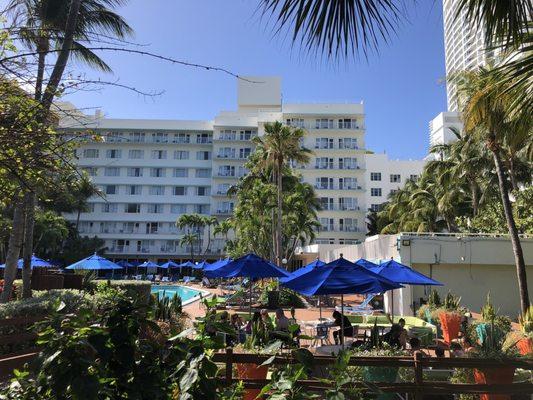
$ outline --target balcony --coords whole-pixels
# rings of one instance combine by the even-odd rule
[[[286,122],[286,125],[294,127],[306,129],[325,130],[331,130],[335,129],[340,130],[356,130],[365,129],[365,125],[361,122],[357,122],[329,120],[330,121],[321,121],[319,122],[315,121],[293,122]]]
[[[256,138],[257,134],[251,135],[239,135],[235,134],[237,135],[220,135],[215,138],[216,141],[231,141],[244,142],[251,141],[255,136]]]
[[[322,170],[330,169],[334,169],[334,165],[333,163],[330,163],[326,164],[315,164],[314,168],[317,169],[324,169]]]
[[[218,172],[213,175],[214,177],[223,178],[238,178],[237,173],[233,172]]]
[[[233,209],[217,209],[215,213],[215,215],[232,215],[233,213]]]
[[[358,232],[362,232],[362,231],[359,227],[353,226],[339,225],[335,224],[333,225],[323,225],[317,228],[316,231],[319,232],[351,232],[353,233]]]
[[[361,211],[360,207],[356,205],[336,204],[321,204],[322,210],[320,211]]]
[[[315,145],[314,148],[316,150],[364,150],[358,146],[338,146],[340,145],[332,146],[327,146]]]
[[[316,184],[315,183],[314,188],[318,190],[336,190],[355,191],[359,191],[363,190],[362,186],[354,185],[356,186],[351,186],[341,185],[343,186],[337,185],[326,185]]]
[[[213,140],[211,137],[207,138],[203,137],[197,137],[196,142],[198,144],[212,144]]]

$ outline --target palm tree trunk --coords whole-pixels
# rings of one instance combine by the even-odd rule
[[[6,264],[4,274],[4,286],[3,291],[0,296],[0,302],[5,303],[9,301],[12,293],[12,286],[16,276],[18,264],[17,265],[23,238],[24,226],[24,202],[21,198],[15,207],[11,232],[10,235],[8,249],[6,259]]]
[[[31,269],[31,260],[33,252],[34,227],[35,217],[35,193],[31,192],[27,192],[24,198],[25,213],[24,236],[23,262],[22,275],[23,284],[22,295],[23,298],[29,298],[32,296],[31,285],[32,270]]]
[[[474,217],[477,215],[478,211],[479,202],[478,189],[476,184],[472,184],[471,186],[472,206],[473,215]]]
[[[78,207],[77,212],[76,222],[75,227],[77,232],[78,230],[79,223],[80,221],[81,213],[82,209],[81,211],[81,207],[82,206]]]
[[[525,314],[530,304],[527,283],[527,277],[523,253],[517,229],[513,215],[505,176],[503,166],[498,149],[491,149],[493,156],[498,178],[500,192],[505,215],[511,240],[515,261],[519,292],[520,296],[521,312]]]
[[[37,49],[38,53],[39,51],[38,58],[38,64],[36,80],[35,89],[35,94],[34,96],[35,100],[39,101],[41,100],[43,83],[44,78],[45,64],[47,52],[49,47],[49,43],[47,38],[43,36],[38,38]]]
[[[514,166],[513,155],[511,155],[509,161],[509,175],[512,188],[512,189],[514,192],[518,192],[519,189],[515,174],[515,170]]]
[[[282,266],[282,160],[279,160],[277,164],[277,204],[278,208],[277,213],[277,253],[276,251],[277,259],[277,265]]]

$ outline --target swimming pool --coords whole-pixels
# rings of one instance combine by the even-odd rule
[[[208,292],[197,290],[189,287],[176,285],[154,285],[151,289],[151,294],[157,294],[159,298],[166,297],[172,298],[177,294],[182,300],[182,304],[185,305],[195,301],[199,299],[201,294],[205,296]]]

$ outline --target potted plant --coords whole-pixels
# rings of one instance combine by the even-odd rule
[[[444,339],[447,344],[450,344],[453,340],[458,338],[461,325],[462,315],[460,311],[460,302],[461,298],[452,294],[450,291],[445,298],[442,309],[438,315]]]
[[[509,332],[505,345],[508,347],[516,347],[521,355],[528,356],[533,356],[533,306],[530,306],[525,314],[521,315],[518,320],[519,321],[520,329],[519,331],[515,331]]]
[[[246,351],[257,354],[270,354],[275,353],[280,349],[282,342],[280,341],[269,343],[269,335],[265,326],[260,320],[252,324],[252,333],[247,338],[243,346]],[[260,365],[249,363],[236,363],[235,366],[236,377],[239,379],[266,379],[270,363],[266,362]],[[243,395],[243,400],[251,400],[255,399],[260,395],[261,391],[260,389],[245,389]]]

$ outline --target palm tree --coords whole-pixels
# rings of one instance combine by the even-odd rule
[[[481,68],[476,71],[465,72],[458,78],[460,101],[462,109],[465,131],[483,141],[492,155],[497,176],[501,199],[514,253],[522,313],[530,306],[525,265],[523,253],[509,197],[508,178],[502,158],[502,151],[506,143],[510,142],[517,131],[516,127],[520,126],[519,132],[527,131],[531,137],[533,126],[531,116],[527,111],[511,114],[510,107],[513,101],[513,95],[508,91],[509,83],[501,80],[501,71],[489,68]]]
[[[211,240],[211,228],[213,227],[217,228],[216,227],[219,223],[217,218],[213,216],[203,216],[204,226],[208,228],[207,229],[208,242],[206,248],[204,252],[204,256],[206,255],[210,248]]]
[[[73,194],[75,199],[75,208],[77,213],[76,218],[75,228],[78,229],[80,218],[82,212],[87,211],[88,206],[87,201],[90,197],[97,196],[103,196],[103,194],[99,188],[95,185],[87,174],[83,173],[78,181],[75,186],[75,189]]]
[[[193,235],[196,237],[196,241],[192,242],[191,247],[198,243],[200,247],[198,252],[201,253],[201,244],[200,239],[202,230],[205,226],[206,222],[203,216],[198,214],[183,214],[178,218],[176,222],[176,226],[180,229],[186,229],[187,231],[186,236],[192,237]],[[194,249],[192,249],[192,257],[194,253]]]
[[[308,163],[310,151],[300,145],[305,133],[302,129],[286,126],[278,121],[273,123],[266,123],[264,127],[265,135],[261,137],[255,137],[254,142],[259,149],[260,159],[257,167],[262,168],[271,167],[273,170],[274,181],[277,187],[277,208],[276,235],[275,252],[276,262],[281,266],[282,254],[282,208],[283,204],[282,197],[282,189],[283,167],[291,160],[298,163]]]
[[[194,264],[194,247],[199,240],[199,236],[198,233],[188,233],[186,234],[180,238],[179,242],[180,246],[185,246],[185,247],[189,246],[190,250],[191,258],[191,260]]]

